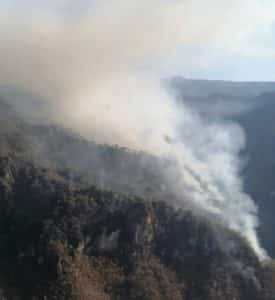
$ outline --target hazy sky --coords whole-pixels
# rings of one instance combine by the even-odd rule
[[[155,8],[158,12],[161,6],[167,6],[167,2],[172,6],[178,6],[176,19],[178,28],[183,27],[185,37],[190,34],[190,38],[186,38],[178,44],[172,52],[168,53],[162,63],[158,63],[158,58],[148,58],[148,62],[144,67],[149,69],[154,65],[159,67],[163,76],[180,74],[184,76],[217,79],[246,80],[275,80],[275,0],[269,0],[175,0],[147,0],[111,1],[107,0],[105,4],[117,2],[121,13],[127,14],[131,3],[133,7],[138,3],[144,6],[147,14],[155,14]],[[2,18],[12,20],[24,19],[28,20],[40,18],[51,19],[80,19],[88,14],[96,14],[97,4],[104,1],[92,0],[50,0],[46,1],[38,0],[1,0],[0,5]],[[122,6],[127,3],[124,12]],[[182,13],[182,23],[179,21]],[[174,18],[170,14],[171,22]],[[161,22],[161,15],[159,20]]]

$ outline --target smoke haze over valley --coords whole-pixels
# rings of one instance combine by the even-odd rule
[[[243,183],[240,175],[243,165],[240,154],[245,148],[245,133],[237,123],[225,121],[221,118],[212,120],[204,117],[201,111],[187,105],[184,101],[178,102],[161,84],[155,72],[147,72],[140,68],[149,59],[168,57],[180,43],[201,42],[201,38],[212,40],[213,20],[205,18],[203,31],[190,30],[195,7],[188,2],[160,3],[151,0],[150,4],[118,1],[112,1],[107,4],[96,3],[93,11],[72,19],[69,17],[62,20],[33,19],[29,21],[20,17],[14,24],[2,17],[0,35],[2,43],[0,55],[1,76],[2,85],[24,90],[40,103],[38,107],[46,108],[41,113],[45,122],[54,123],[73,130],[88,139],[102,143],[115,144],[161,156],[174,160],[181,174],[174,175],[167,172],[166,176],[173,178],[171,183],[184,202],[188,205],[215,215],[230,228],[237,231],[246,238],[261,258],[266,256],[258,240],[256,232],[258,225],[257,207],[249,195],[244,192]],[[29,106],[29,116],[38,114]],[[186,15],[186,24],[180,21]]]
[[[206,224],[206,235],[211,236],[205,247],[213,255],[221,249],[229,264],[258,288],[258,266],[253,255],[262,263],[268,263],[275,254],[275,241],[271,236],[274,190],[274,171],[273,144],[274,133],[271,129],[274,124],[275,86],[273,82],[245,82],[194,80],[168,76],[179,71],[173,67],[176,60],[181,62],[183,70],[189,70],[197,59],[191,49],[204,47],[239,55],[252,56],[263,52],[255,46],[255,54],[250,48],[250,39],[259,27],[269,28],[273,22],[272,5],[268,10],[258,1],[222,1],[210,0],[205,4],[198,0],[174,1],[150,0],[133,1],[112,0],[107,2],[97,1],[81,1],[83,6],[76,7],[70,1],[50,2],[45,6],[39,1],[35,4],[29,1],[24,8],[14,2],[15,10],[9,4],[0,16],[0,120],[1,124],[0,135],[1,154],[13,157],[3,160],[3,176],[0,186],[6,198],[13,194],[11,203],[18,203],[15,181],[20,180],[20,171],[28,178],[32,169],[39,183],[28,183],[33,194],[40,193],[41,183],[50,186],[48,197],[53,200],[62,185],[64,197],[92,197],[105,213],[104,218],[93,221],[100,229],[88,237],[95,240],[96,250],[90,250],[90,240],[84,240],[82,247],[88,253],[108,253],[116,250],[128,233],[121,237],[121,220],[117,217],[116,202],[124,219],[126,198],[118,202],[116,195],[106,196],[95,189],[81,190],[83,186],[94,184],[103,189],[149,199],[143,208],[136,204],[138,212],[133,212],[135,223],[128,225],[132,231],[140,221],[145,227],[141,243],[162,243],[164,238],[155,224],[156,236],[152,237],[150,226],[155,222],[154,216],[161,212],[165,218],[158,223],[163,225],[170,214],[148,201],[162,201],[183,212],[188,224],[188,211],[192,216],[191,221]],[[211,66],[213,58],[201,56],[201,65]],[[89,232],[91,224],[85,219],[79,226]],[[19,161],[18,157],[36,164],[41,170]],[[254,251],[242,261],[243,253],[247,253],[246,245]],[[110,231],[105,223],[108,217],[114,222]],[[50,180],[51,176],[43,168],[53,171],[56,182]],[[106,198],[110,197],[110,206],[105,207]],[[177,228],[177,240],[183,238]],[[89,203],[89,213],[96,208]],[[180,220],[174,214],[174,222]],[[82,210],[76,206],[77,214]]]

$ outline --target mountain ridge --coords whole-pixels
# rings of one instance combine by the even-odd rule
[[[161,170],[171,163],[148,154],[114,146],[102,145],[87,141],[64,129],[54,126],[29,124],[7,105],[1,102],[0,119],[2,123],[0,131],[0,295],[3,300],[87,299],[96,300],[181,300],[275,300],[275,269],[272,259],[262,264],[244,239],[214,219],[193,213],[188,207],[179,209],[172,205],[178,200],[161,175]]]

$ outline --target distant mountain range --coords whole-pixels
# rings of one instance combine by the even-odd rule
[[[240,82],[217,80],[189,79],[182,77],[175,77],[169,80],[173,87],[182,92],[185,97],[189,97],[188,96],[196,98],[203,97],[208,97],[214,95],[219,95],[231,97],[245,97],[243,98],[252,97],[256,97],[264,93],[275,92],[275,82]]]

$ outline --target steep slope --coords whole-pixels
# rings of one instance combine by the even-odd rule
[[[10,156],[0,158],[0,221],[1,225],[0,246],[0,277],[1,299],[122,299],[153,299],[218,300],[222,299],[251,300],[270,300],[275,298],[274,271],[271,267],[261,265],[251,250],[239,236],[217,224],[206,219],[197,217],[188,212],[178,211],[161,202],[152,202],[111,192],[101,191],[93,187],[81,188],[49,170],[42,169],[15,157]]]
[[[95,184],[100,187],[131,194],[136,194],[141,196],[154,197],[161,191],[162,195],[167,186],[160,170],[164,168],[168,162],[159,159],[149,154],[142,152],[131,151],[128,149],[110,145],[99,145],[92,141],[88,141],[70,131],[55,126],[30,124],[14,111],[12,107],[0,100],[0,122],[4,125],[0,127],[0,154],[14,153],[41,166],[51,168],[64,173],[68,178],[73,177],[91,184]],[[166,193],[173,192],[167,190]]]
[[[114,146],[102,145],[87,141],[66,130],[57,127],[36,125],[25,122],[6,102],[0,102],[0,216],[0,299],[94,299],[139,299],[230,300],[275,300],[275,273],[272,261],[268,261],[266,265],[261,265],[253,252],[244,240],[235,233],[228,230],[214,218],[195,215],[188,210],[177,210],[164,203],[177,202],[176,196],[166,182],[161,170],[172,163],[141,152],[135,152]]]

